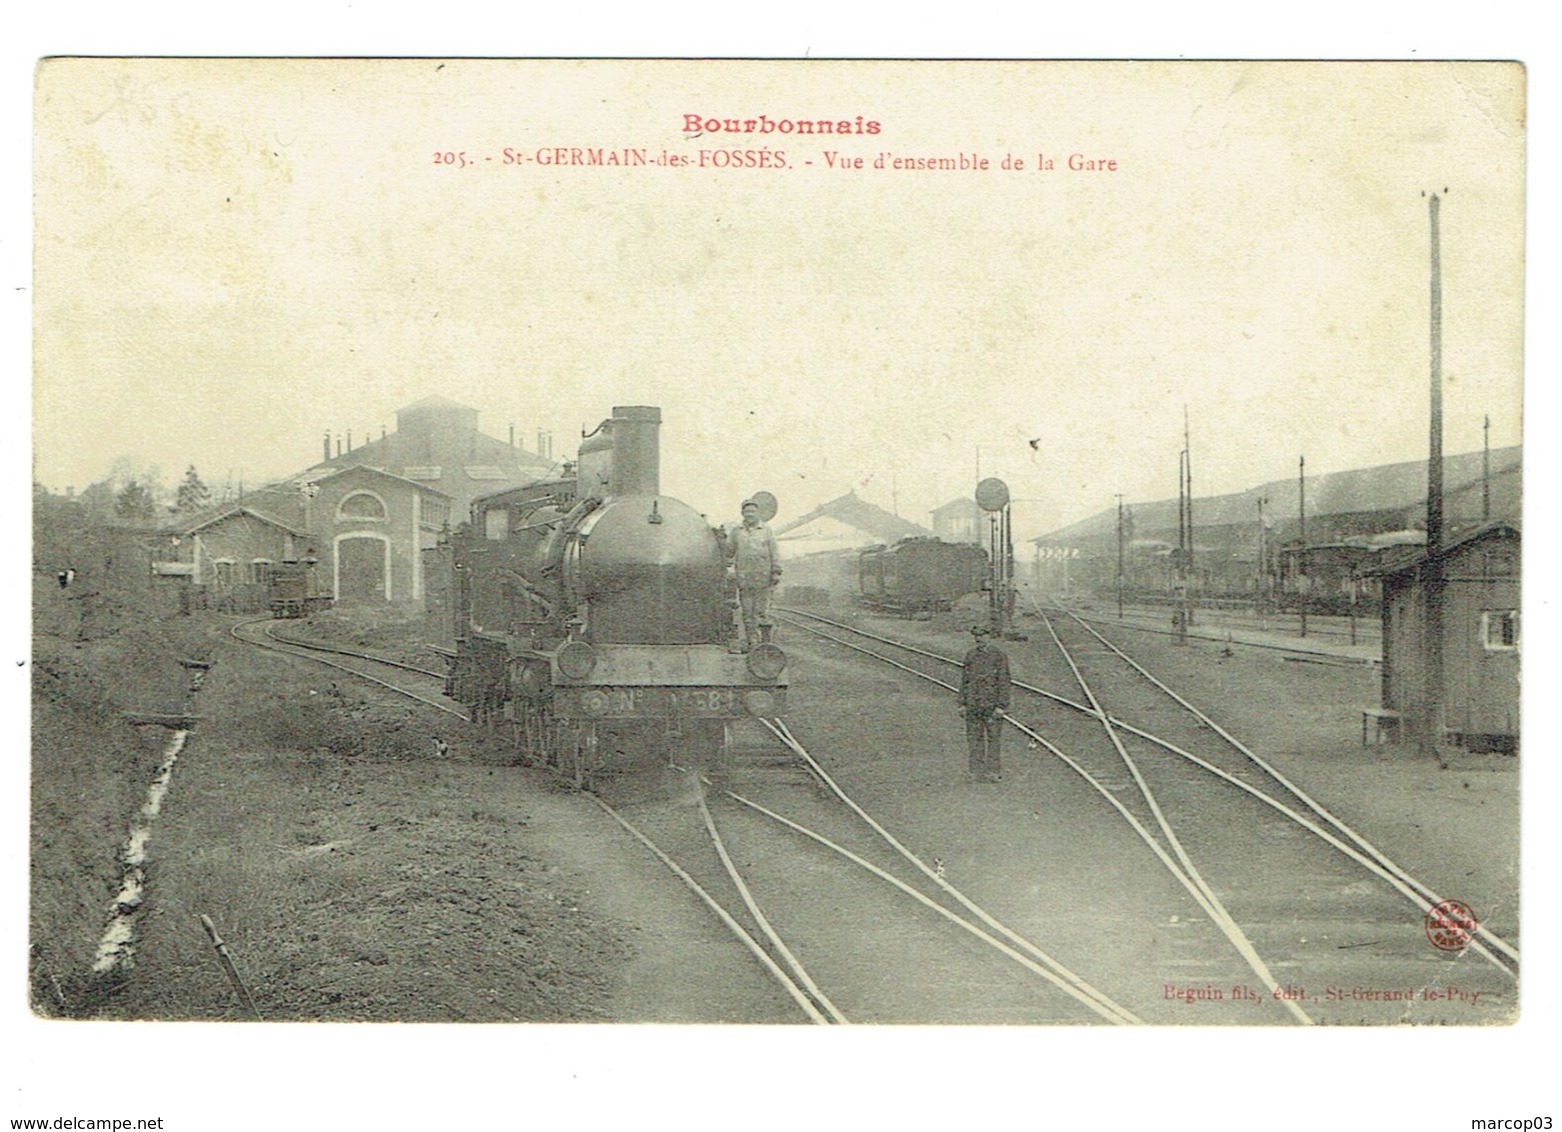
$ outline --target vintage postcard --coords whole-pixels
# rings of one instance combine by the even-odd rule
[[[1056,62],[49,58],[36,69],[29,1009],[63,1025],[127,1021],[1180,1027],[1510,1027],[1521,1018],[1520,710],[1526,73],[1516,62]]]

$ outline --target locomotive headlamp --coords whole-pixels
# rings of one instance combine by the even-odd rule
[[[753,648],[747,655],[747,667],[753,676],[762,680],[773,680],[779,676],[786,666],[786,654],[777,646],[770,643],[761,643]]]
[[[571,641],[563,646],[558,653],[556,659],[559,670],[567,679],[582,680],[590,676],[598,659],[591,646],[581,641]]]

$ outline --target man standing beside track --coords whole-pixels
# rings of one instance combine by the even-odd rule
[[[772,531],[761,521],[759,503],[749,498],[741,504],[742,525],[732,532],[727,548],[736,581],[743,633],[741,647],[743,652],[750,652],[754,645],[768,639],[771,626],[768,609],[771,590],[779,580],[782,573],[778,546]]]
[[[1001,778],[1000,738],[1003,721],[999,713],[1010,705],[1010,672],[1006,655],[991,642],[989,628],[976,624],[971,631],[977,643],[964,657],[958,706],[966,719],[970,774],[975,782],[998,782]]]

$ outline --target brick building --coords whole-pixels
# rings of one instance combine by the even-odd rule
[[[250,493],[237,505],[197,515],[168,530],[168,557],[153,568],[167,577],[185,576],[205,593],[207,604],[253,610],[264,606],[266,570],[279,561],[315,558],[317,587],[337,601],[421,601],[424,594],[422,550],[435,544],[452,519],[451,497],[427,485],[374,468],[357,465],[342,468],[311,469],[307,479],[300,477]]]

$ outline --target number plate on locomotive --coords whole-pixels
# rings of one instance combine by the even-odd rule
[[[744,714],[739,688],[593,686],[582,688],[557,688],[554,708],[556,713],[573,718],[730,718]]]

